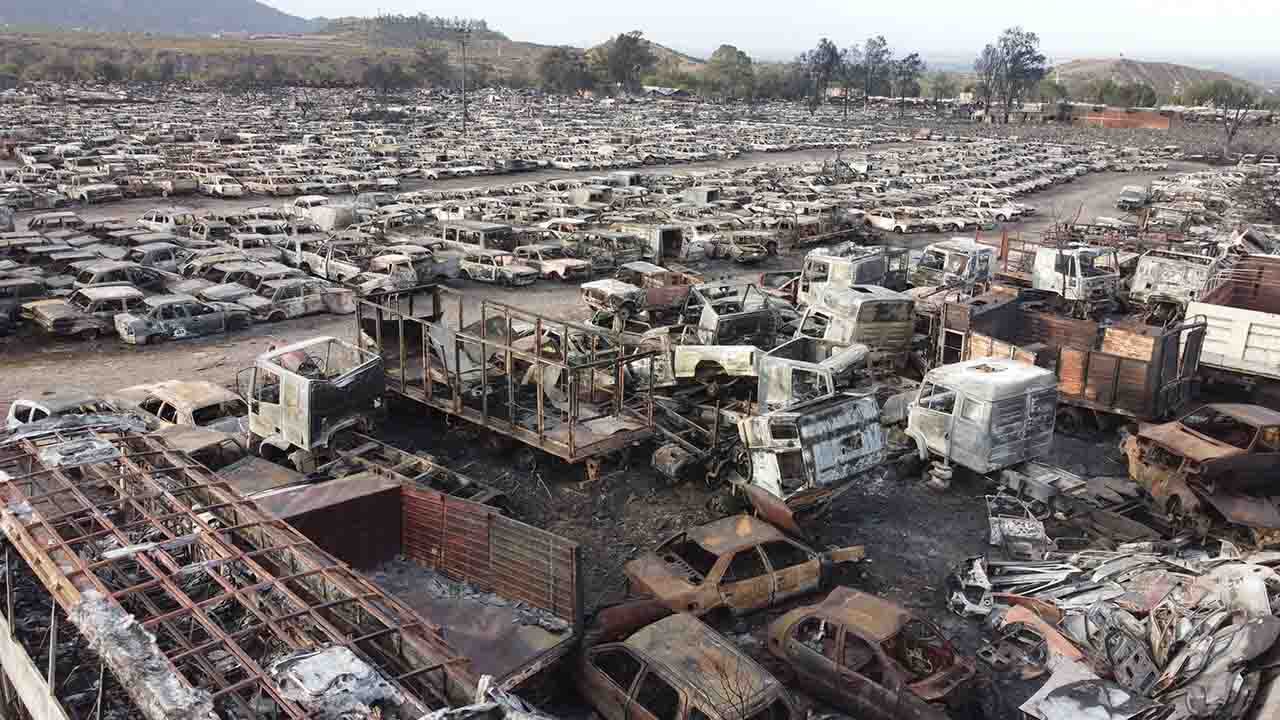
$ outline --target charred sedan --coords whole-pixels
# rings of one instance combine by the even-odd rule
[[[242,306],[229,303],[202,302],[190,296],[173,295],[144,299],[145,309],[139,312],[129,312],[116,315],[114,320],[116,331],[124,342],[132,344],[148,344],[157,340],[178,339],[233,331],[246,328],[252,324],[250,312]]]

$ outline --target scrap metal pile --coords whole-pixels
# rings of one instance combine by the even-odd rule
[[[1045,683],[1020,709],[1039,720],[1092,717],[1113,719],[1270,718],[1280,709],[1280,553],[1273,550],[1244,552],[1229,542],[1198,544],[1186,536],[1109,545],[1112,549],[1090,547],[1071,552],[1058,549],[1042,523],[1016,497],[991,496],[991,545],[1000,547],[990,555],[966,560],[948,580],[948,603],[956,613],[982,620],[988,642],[977,655],[995,671]],[[1080,540],[1065,530],[1060,536],[1064,548]]]

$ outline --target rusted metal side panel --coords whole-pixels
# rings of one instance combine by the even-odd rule
[[[493,507],[443,495],[435,491],[404,485],[402,489],[403,535],[402,552],[406,557],[480,589],[498,594],[550,612],[580,628],[583,610],[578,544],[505,516]]]

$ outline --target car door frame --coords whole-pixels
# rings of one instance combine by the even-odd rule
[[[754,545],[721,558],[713,572],[715,580],[719,606],[725,607],[735,614],[743,614],[772,605],[775,589],[775,582],[771,568],[759,547]],[[734,559],[743,552],[755,552],[764,570],[760,576],[751,579],[726,582],[725,576]],[[760,601],[749,605],[735,604],[730,601],[736,597],[745,599],[753,597],[759,598]],[[751,588],[751,583],[766,583],[766,588]]]
[[[779,538],[761,543],[758,547],[774,580],[774,587],[771,602],[775,603],[791,598],[817,591],[821,586],[821,560],[817,553],[787,538]],[[773,563],[763,546],[772,542],[784,543],[807,555],[809,560],[780,570],[773,567]]]
[[[617,704],[609,709],[616,712],[616,717],[612,717],[606,712],[596,709],[606,720],[628,720],[632,695],[641,677],[645,675],[649,665],[644,658],[622,643],[609,643],[587,649],[582,659],[583,683],[598,692],[592,694],[606,693]],[[636,660],[639,667],[627,688],[621,688],[592,662],[597,655],[607,651],[621,651]]]

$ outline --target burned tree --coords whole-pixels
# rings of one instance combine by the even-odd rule
[[[1223,121],[1223,156],[1228,155],[1231,146],[1243,125],[1249,119],[1252,110],[1258,106],[1258,99],[1253,90],[1242,84],[1237,84],[1225,79],[1220,79],[1199,86],[1190,92],[1190,101],[1195,104],[1210,104],[1221,113]]]

